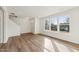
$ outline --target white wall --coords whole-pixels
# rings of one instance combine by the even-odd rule
[[[31,32],[31,20],[30,22],[29,17],[18,17],[14,19],[12,19],[13,22],[17,24],[20,28],[20,34],[24,33],[28,33]]]
[[[34,17],[28,20],[32,21],[31,22],[31,32],[34,34],[38,34],[39,32],[39,18],[38,17]]]
[[[7,7],[2,7],[4,11],[4,42],[2,43],[7,43],[9,37],[13,36],[20,35],[20,30],[18,26],[13,22],[10,20],[9,19],[8,12],[6,8]]]
[[[35,18],[32,18],[28,20],[32,21],[31,22],[31,32],[34,33],[35,33]]]
[[[27,33],[31,32],[31,23],[29,19],[30,18],[25,17],[27,18],[24,18],[20,19],[20,25],[21,33]]]
[[[19,26],[21,21],[19,17],[15,18],[9,20],[11,20]]]
[[[20,34],[24,33],[28,33],[31,32],[31,20],[30,22],[29,17],[27,17],[21,18],[19,17],[13,20],[20,28]]]
[[[44,31],[44,22],[43,24],[44,20],[40,19],[40,26],[41,30],[40,28],[40,33],[50,36],[55,37],[60,39],[65,40],[72,42],[77,43],[79,44],[79,26],[78,28],[79,24],[79,8],[75,8],[73,9],[59,13],[52,15],[53,16],[69,16],[70,18],[70,32],[69,33],[63,32],[56,31],[58,32],[54,31]]]
[[[38,34],[39,32],[39,18],[37,16],[35,19],[35,34]]]
[[[10,20],[6,20],[8,21],[8,31],[7,29],[8,33],[8,37],[16,36],[20,35],[20,28],[17,24]]]

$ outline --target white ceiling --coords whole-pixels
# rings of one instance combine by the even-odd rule
[[[11,13],[15,13],[17,16],[22,17],[38,17],[36,16],[41,17],[46,16],[57,13],[58,12],[64,11],[75,7],[71,6],[7,6],[8,12]]]

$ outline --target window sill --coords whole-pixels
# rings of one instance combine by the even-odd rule
[[[70,34],[70,32],[60,31],[56,31],[44,30],[44,32],[49,32],[53,33],[51,32],[58,33]]]

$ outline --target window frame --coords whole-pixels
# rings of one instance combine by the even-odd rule
[[[69,25],[69,31],[61,31],[60,28],[60,24],[61,26],[60,22],[59,17],[64,17],[62,16],[48,16],[50,17],[45,17],[44,20],[44,31],[49,31],[60,32],[65,32],[69,33],[70,31],[70,18],[71,17],[67,16],[69,19],[68,18],[69,22],[68,24],[63,23],[63,25]],[[51,23],[52,18],[56,18],[54,17],[58,18],[56,19],[57,21],[57,30],[51,30],[51,25],[52,21]],[[45,28],[45,20],[49,20],[49,29],[47,30]]]
[[[50,17],[46,17],[46,18],[44,18],[44,29],[45,31],[50,31]],[[48,30],[46,30],[45,26],[47,26],[45,25],[46,20],[49,20],[49,29]],[[48,19],[49,18],[49,19]]]
[[[68,23],[63,23],[62,24],[60,23],[60,20],[58,20],[59,21],[59,30],[60,32],[67,32],[67,33],[70,32],[70,17],[69,16],[64,16],[64,17],[68,17],[69,19],[68,20],[69,22]],[[60,28],[61,25],[68,25],[69,27],[68,27],[68,31],[61,31]],[[63,16],[62,16],[63,17]],[[58,18],[59,19],[59,18]]]
[[[50,30],[53,31],[58,31],[58,19],[55,19],[56,17],[51,16],[50,21]],[[57,23],[56,27],[57,25],[57,29],[56,30],[52,30],[51,28],[52,20],[57,20],[56,21]],[[52,18],[53,18],[54,19],[52,19]],[[54,25],[55,25],[55,24],[54,23]]]

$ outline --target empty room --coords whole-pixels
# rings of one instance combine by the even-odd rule
[[[79,7],[77,6],[0,6],[0,52],[78,52],[79,50]]]

